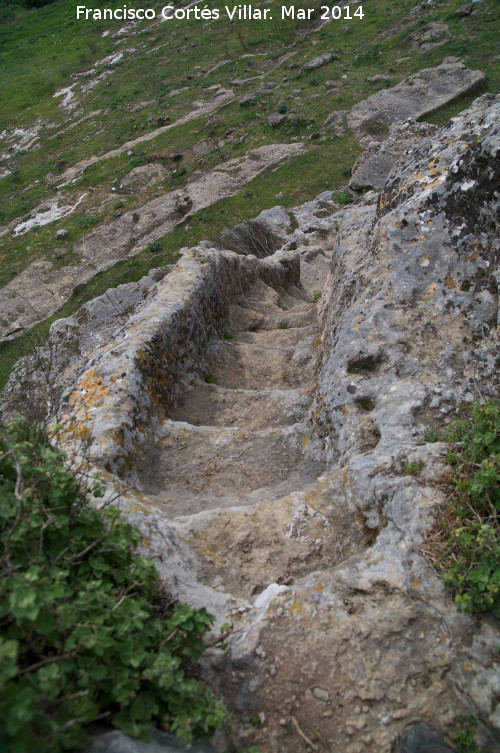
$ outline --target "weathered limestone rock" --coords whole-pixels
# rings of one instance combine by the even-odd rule
[[[317,69],[331,62],[336,59],[340,59],[338,55],[334,53],[329,53],[327,52],[320,55],[305,63],[302,70],[312,71]]]
[[[274,128],[282,124],[287,119],[285,114],[278,113],[273,113],[266,117],[266,121],[268,125]]]
[[[151,187],[163,179],[168,176],[168,170],[160,163],[152,163],[134,168],[122,179],[118,189],[121,194],[132,194],[139,190],[144,190]]]
[[[218,166],[215,170],[193,176],[184,188],[170,191],[142,206],[139,211],[133,210],[125,213],[108,224],[101,225],[75,244],[73,252],[81,258],[78,264],[56,268],[50,261],[40,260],[35,262],[4,286],[0,303],[0,340],[16,338],[24,329],[44,320],[60,308],[69,298],[76,285],[85,283],[99,272],[112,266],[119,261],[129,258],[141,251],[149,243],[161,237],[181,220],[186,207],[194,212],[210,205],[219,199],[236,193],[246,182],[251,180],[268,167],[297,156],[303,151],[303,144],[272,144],[252,150],[243,158],[236,158]]]
[[[382,190],[392,169],[404,155],[410,155],[421,141],[436,131],[437,127],[425,123],[421,124],[408,121],[402,124],[396,123],[391,126],[386,140],[381,144],[377,142],[372,142],[357,160],[353,168],[349,186],[353,191],[363,191],[369,189]]]
[[[238,745],[303,753],[305,740],[321,736],[333,749],[354,753],[389,750],[395,737],[409,722],[422,719],[449,733],[458,714],[473,712],[478,720],[477,743],[485,750],[498,753],[498,626],[459,613],[420,550],[439,506],[445,503],[446,445],[425,442],[424,429],[453,419],[460,402],[498,395],[500,98],[487,95],[405,154],[392,171],[380,195],[370,192],[353,205],[337,208],[330,192],[289,212],[289,225],[280,207],[266,217],[285,239],[284,248],[264,261],[200,246],[188,252],[107,344],[97,348],[63,399],[61,438],[67,449],[84,455],[91,471],[100,473],[110,498],[121,482],[130,485],[118,502],[130,521],[142,531],[144,546],[174,594],[217,615],[216,629],[230,622],[231,634],[212,633],[203,671],[228,704]],[[418,476],[404,474],[406,462],[424,464]],[[312,295],[323,286],[318,320]],[[250,723],[256,714],[266,722],[260,729]]]
[[[421,55],[435,48],[447,43],[452,39],[452,35],[448,25],[442,22],[431,22],[420,29],[414,32],[409,36],[412,43],[412,50],[418,51]]]
[[[190,744],[183,743],[177,738],[170,734],[152,730],[152,740],[147,742],[131,738],[118,731],[113,731],[95,736],[95,737],[84,753],[216,753],[214,746],[208,741],[196,741]]]
[[[93,351],[109,342],[126,324],[131,315],[144,300],[154,293],[156,283],[168,273],[168,268],[153,269],[137,282],[120,285],[83,305],[73,316],[57,320],[51,325],[49,339],[43,347],[37,348],[34,356],[24,357],[18,361],[1,396],[0,413],[4,421],[9,421],[17,411],[36,421],[42,421],[53,411],[61,393],[74,382],[86,361]]]
[[[392,123],[412,118],[417,120],[444,106],[455,99],[471,91],[485,81],[483,72],[469,70],[460,62],[445,62],[435,68],[425,69],[408,77],[394,87],[377,92],[353,107],[348,116],[348,126],[359,136],[371,135],[383,138],[388,132],[388,128]]]

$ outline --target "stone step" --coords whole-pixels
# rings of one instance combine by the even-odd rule
[[[272,497],[262,491],[255,502],[231,508],[214,507],[195,514],[180,516],[174,520],[179,535],[197,555],[198,568],[197,577],[203,582],[239,597],[248,597],[263,590],[273,582],[291,584],[308,573],[335,566],[339,562],[364,548],[366,533],[362,517],[347,505],[336,505],[332,488],[336,480],[323,476],[284,496]]]
[[[313,325],[309,325],[302,327],[289,327],[284,325],[278,329],[237,332],[234,336],[234,342],[244,342],[259,345],[266,347],[292,347],[296,346],[302,341],[315,334],[316,329]]]
[[[217,353],[212,360],[208,362],[209,378],[216,379],[216,383],[223,387],[234,389],[259,390],[287,390],[300,386],[300,372],[290,368],[289,363],[293,355],[294,346],[274,347],[258,343],[230,341],[221,341],[218,346]]]
[[[303,422],[286,427],[254,431],[236,428],[202,426],[197,428],[185,423],[168,420],[163,425],[163,436],[137,456],[134,471],[143,491],[151,496],[171,514],[180,515],[199,511],[211,506],[237,505],[242,497],[261,488],[281,485],[292,476],[299,476],[304,449],[309,439],[309,429]]]
[[[238,390],[228,389],[215,384],[208,384],[198,379],[194,379],[182,391],[176,405],[170,413],[170,418],[176,421],[186,422],[195,426],[216,426],[243,427],[252,431],[264,429],[271,427],[288,426],[301,421],[311,402],[311,397],[298,390]]]

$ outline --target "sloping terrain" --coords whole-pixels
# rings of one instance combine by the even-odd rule
[[[229,708],[228,731],[217,740],[218,749],[274,753],[339,750],[349,753],[390,753],[392,741],[408,723],[423,719],[449,735],[463,714],[477,719],[476,741],[482,751],[499,753],[498,620],[460,613],[421,549],[447,499],[446,444],[429,440],[428,430],[451,422],[460,404],[498,397],[500,95],[478,93],[498,90],[500,62],[496,55],[500,11],[494,0],[426,2],[372,0],[361,19],[256,22],[88,23],[70,19],[67,1],[11,17],[0,32],[2,62],[20,56],[0,84],[0,95],[10,103],[0,127],[1,267],[0,328],[3,381],[21,354],[1,398],[4,419],[20,409],[36,422],[49,416],[62,448],[77,461],[84,479],[100,479],[106,494],[141,532],[143,553],[153,558],[170,594],[216,615],[202,672]]]
[[[145,552],[153,557],[171,592],[195,606],[206,606],[218,618],[203,670],[230,710],[229,737],[218,740],[220,747],[257,745],[263,753],[341,748],[349,753],[389,752],[393,739],[409,723],[422,719],[450,734],[461,715],[475,714],[480,750],[499,751],[498,620],[460,614],[421,549],[447,496],[446,444],[428,440],[426,430],[451,421],[460,403],[498,396],[498,257],[499,96],[485,95],[448,125],[416,140],[392,171],[380,195],[372,191],[342,209],[329,191],[287,212],[280,206],[259,215],[282,241],[282,249],[264,259],[218,250],[206,242],[186,251],[169,275],[118,289],[118,313],[104,296],[53,329],[46,356],[55,369],[57,391],[67,388],[55,408],[61,444],[102,480],[111,499],[121,490],[121,509],[142,532]],[[12,402],[22,380],[22,363],[9,384]]]

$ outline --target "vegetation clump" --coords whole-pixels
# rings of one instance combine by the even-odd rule
[[[441,529],[436,546],[438,553],[437,564],[448,587],[455,592],[455,599],[459,609],[469,613],[491,612],[500,618],[500,401],[477,403],[466,412],[465,416],[450,426],[443,438],[453,443],[453,448],[448,454],[446,460],[453,468],[451,479],[454,489],[452,499],[441,519]]]
[[[8,427],[0,426],[0,541],[2,576],[0,586],[0,745],[11,753],[52,752],[86,747],[85,724],[104,719],[128,734],[146,739],[151,725],[170,731],[186,740],[211,734],[223,724],[224,708],[193,675],[194,665],[203,653],[202,635],[214,619],[205,611],[174,603],[162,589],[153,563],[135,554],[141,536],[112,507],[95,508],[86,502],[74,476],[64,468],[61,452],[52,445],[42,427],[19,420]],[[96,483],[93,496],[102,496],[102,488]]]

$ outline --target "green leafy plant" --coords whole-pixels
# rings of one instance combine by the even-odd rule
[[[224,710],[213,694],[192,676],[192,667],[203,652],[202,636],[214,619],[205,611],[175,604],[161,588],[153,563],[135,554],[141,535],[123,520],[118,510],[109,507],[97,510],[86,502],[73,475],[64,468],[62,454],[50,442],[42,427],[19,420],[8,427],[0,426],[0,543],[2,574],[0,585],[0,740],[11,753],[25,753],[30,750],[54,753],[86,746],[85,723],[105,718],[128,734],[146,739],[150,725],[171,731],[187,741],[195,735],[209,735],[223,724]],[[96,479],[94,496],[102,497],[102,487]]]
[[[150,242],[147,247],[150,252],[153,253],[158,253],[162,251],[162,243],[159,239],[154,241]]]
[[[278,322],[277,327],[279,329],[287,329],[289,328],[289,324],[287,321],[283,320],[282,320]]]
[[[347,190],[336,195],[333,200],[337,203],[342,205],[346,205],[351,204],[353,200],[349,193],[348,194]]]
[[[455,720],[452,730],[452,735],[454,743],[456,744],[460,753],[480,753],[479,749],[474,739],[474,735],[477,725],[477,721],[472,714],[459,714]]]
[[[468,612],[489,611],[500,618],[500,527],[499,523],[500,503],[500,400],[477,404],[466,410],[464,417],[452,424],[442,437],[453,443],[453,449],[445,459],[453,468],[451,480],[453,487],[453,497],[441,521],[442,532],[441,539],[437,544],[443,579],[448,587],[455,592],[455,599],[459,609]]]
[[[312,299],[313,303],[318,303],[322,296],[322,293],[320,292],[316,292],[318,293],[313,294]]]
[[[408,461],[403,461],[401,465],[402,465],[402,470],[404,475],[417,476],[423,468],[424,464],[423,461],[412,462]]]
[[[205,380],[206,383],[209,384],[217,384],[217,377],[213,376],[208,376]]]
[[[223,335],[224,339],[229,341],[233,340],[233,336],[231,332],[227,330],[226,330]]]

